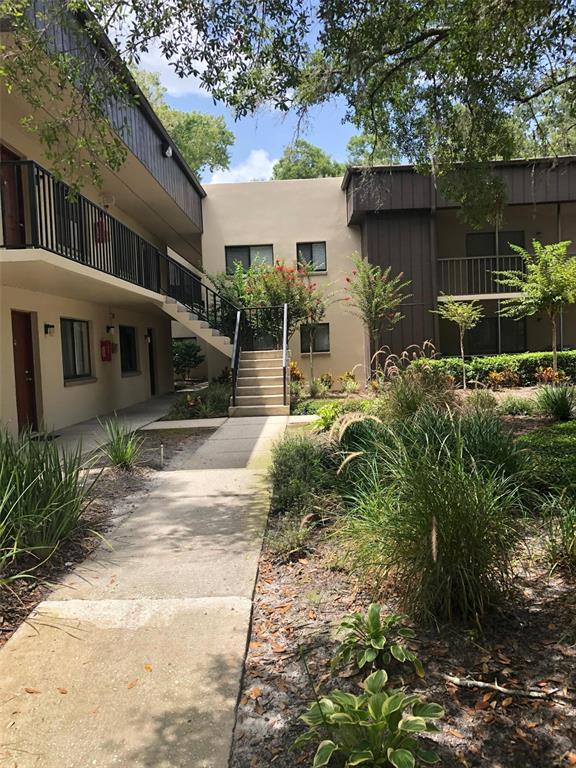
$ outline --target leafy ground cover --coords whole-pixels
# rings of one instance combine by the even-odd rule
[[[554,488],[567,488],[572,494],[576,494],[576,420],[556,423],[528,433],[520,438],[520,444],[534,456],[537,466],[538,475],[543,485]]]

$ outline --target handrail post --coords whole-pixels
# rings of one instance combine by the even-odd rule
[[[29,187],[28,192],[29,194],[30,210],[31,234],[33,247],[39,247],[38,209],[37,191],[36,184],[35,168],[33,162],[28,162],[28,183]]]
[[[232,405],[236,406],[236,395],[238,375],[238,371],[240,348],[241,343],[240,339],[241,323],[241,311],[243,310],[237,309],[236,320],[232,358]]]
[[[283,402],[285,406],[288,404],[287,399],[287,378],[288,356],[288,345],[287,341],[288,321],[288,306],[285,302],[283,310]]]

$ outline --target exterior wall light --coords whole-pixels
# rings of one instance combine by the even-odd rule
[[[45,323],[44,326],[44,334],[48,336],[53,336],[55,332],[55,328],[54,324]]]
[[[162,146],[162,151],[163,155],[167,158],[171,158],[173,153],[172,147],[169,143],[164,143]]]
[[[106,328],[106,333],[110,334],[114,334],[115,332],[115,326],[113,325],[107,325]]]

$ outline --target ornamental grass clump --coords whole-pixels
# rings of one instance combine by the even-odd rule
[[[574,417],[576,410],[576,386],[563,384],[552,384],[543,386],[538,391],[536,397],[536,402],[540,412],[558,421],[567,421]]]
[[[122,424],[118,418],[114,417],[99,423],[105,433],[105,441],[100,448],[101,452],[112,466],[127,470],[133,469],[141,455],[144,439],[137,431],[132,429],[127,425]]]
[[[53,441],[36,439],[28,432],[16,437],[0,431],[0,559],[5,569],[19,555],[28,554],[40,561],[46,559],[59,545],[80,527],[82,514],[88,503],[87,498],[89,487],[84,469],[80,447],[73,451],[61,451]]]
[[[520,518],[527,504],[525,475],[517,458],[506,459],[508,442],[505,433],[493,430],[488,434],[482,431],[491,424],[474,413],[471,424],[450,415],[427,413],[427,428],[421,421],[399,428],[385,426],[374,454],[361,456],[354,470],[355,458],[348,465],[349,472],[354,471],[356,480],[347,495],[347,514],[338,533],[346,545],[350,563],[366,582],[378,590],[378,584],[388,575],[394,575],[404,609],[418,617],[477,619],[506,593],[511,584],[512,558],[521,535]]]

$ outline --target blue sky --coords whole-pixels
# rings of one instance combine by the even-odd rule
[[[203,92],[194,78],[182,80],[175,75],[158,53],[153,52],[143,55],[140,67],[159,73],[162,83],[167,89],[166,100],[172,107],[183,110],[195,110],[217,115],[223,115],[227,125],[237,137],[231,152],[230,170],[217,172],[211,177],[210,173],[204,175],[203,182],[247,181],[270,178],[274,161],[280,157],[284,147],[294,139],[296,128],[296,116],[263,109],[253,116],[236,121],[230,111],[220,104],[214,104],[212,98]],[[352,125],[342,123],[343,107],[336,103],[332,103],[319,108],[315,108],[305,126],[300,128],[300,136],[321,147],[336,159],[342,161],[346,160],[346,145],[349,138],[357,132]]]

